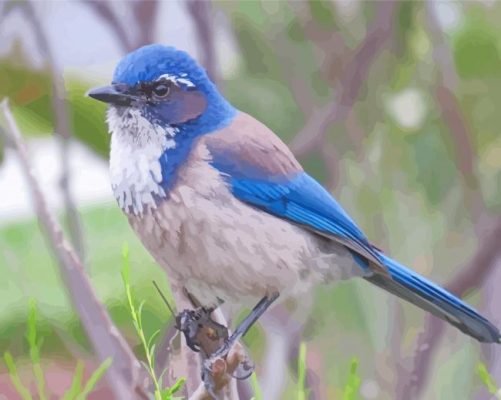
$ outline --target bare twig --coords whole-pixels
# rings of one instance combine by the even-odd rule
[[[202,58],[202,63],[212,81],[217,84],[219,79],[216,55],[213,24],[213,18],[212,5],[210,0],[187,0],[185,4],[192,19],[198,40],[197,41]]]
[[[485,215],[486,209],[475,168],[475,151],[471,139],[473,135],[470,127],[462,112],[457,98],[454,94],[457,86],[458,78],[454,65],[451,52],[445,39],[444,34],[438,23],[436,13],[433,9],[434,5],[430,1],[426,2],[429,30],[433,38],[434,47],[433,54],[438,66],[436,84],[434,91],[436,102],[443,116],[452,140],[455,157],[455,162],[463,182],[463,189],[466,201],[473,218],[476,222]]]
[[[30,0],[22,4],[27,18],[30,22],[38,42],[39,47],[45,58],[47,67],[51,78],[52,86],[52,108],[54,112],[55,120],[55,133],[59,140],[60,144],[61,172],[60,185],[65,205],[68,228],[72,244],[73,244],[80,259],[85,261],[84,250],[84,241],[82,233],[82,226],[71,190],[70,184],[71,182],[69,160],[69,144],[71,136],[70,122],[66,97],[64,82],[61,71],[59,71],[55,62],[52,51],[45,32],[39,20],[36,15],[34,7]]]
[[[327,29],[319,24],[317,19],[312,14],[311,9],[307,2],[301,2],[289,0],[289,5],[294,12],[297,19],[301,25],[306,38],[314,44],[322,53],[322,59],[318,61],[319,66],[319,70],[327,84],[334,85],[338,80],[344,69],[346,64],[351,58],[355,50],[346,45],[345,35],[335,28],[331,29]]]
[[[236,370],[240,363],[245,357],[245,352],[240,344],[236,343],[230,351],[226,359],[220,358],[214,361],[211,368],[212,372],[211,374],[215,384],[216,392],[220,391],[225,387],[229,385],[230,381],[232,381],[231,374]],[[203,381],[189,399],[192,400],[212,400],[212,398],[205,388]]]
[[[140,28],[138,37],[133,44],[133,49],[144,45],[151,44],[153,40],[155,24],[154,24],[158,9],[158,0],[147,0],[145,1],[137,1],[129,3],[132,9],[136,21],[135,22],[136,26]]]
[[[154,38],[155,19],[158,9],[158,1],[154,0],[122,2],[119,7],[129,6],[131,12],[131,16],[136,20],[132,24],[139,28],[136,37],[131,37],[131,30],[127,30],[127,24],[121,21],[113,10],[112,2],[104,0],[80,0],[89,7],[103,20],[114,33],[122,49],[123,53],[127,53],[141,46],[152,43]]]
[[[296,136],[290,146],[293,152],[298,156],[302,156],[317,148],[321,144],[329,126],[344,120],[351,110],[357,99],[371,65],[382,48],[391,37],[393,30],[393,18],[398,5],[398,1],[386,1],[379,5],[378,14],[368,31],[367,35],[350,61],[346,64],[340,82],[340,86],[337,98],[317,111],[313,113],[302,129]]]
[[[90,7],[99,16],[105,21],[115,34],[121,46],[124,53],[131,51],[134,47],[127,33],[125,28],[111,8],[110,3],[100,0],[82,0],[82,2]]]
[[[320,155],[326,167],[327,177],[326,187],[332,192],[336,187],[339,181],[339,170],[340,172],[339,163],[339,155],[337,150],[335,146],[330,143],[324,143],[320,151]]]
[[[61,275],[64,281],[73,304],[79,315],[85,330],[100,362],[110,357],[114,360],[106,374],[109,385],[117,399],[134,398],[133,392],[138,385],[139,364],[132,352],[96,296],[82,265],[72,248],[65,238],[59,225],[49,212],[46,202],[29,161],[27,150],[18,127],[10,110],[7,100],[0,102],[0,108],[5,119],[6,125],[5,131],[14,144],[19,157],[26,180],[31,191],[34,204],[40,225],[44,233],[48,243],[58,261]]]

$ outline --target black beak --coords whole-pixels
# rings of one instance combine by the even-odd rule
[[[123,106],[129,106],[133,101],[137,100],[137,97],[131,94],[129,90],[129,86],[124,84],[113,84],[109,86],[94,88],[88,91],[86,95],[97,100],[107,103]]]

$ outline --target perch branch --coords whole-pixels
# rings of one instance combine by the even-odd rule
[[[224,388],[228,386],[232,378],[231,374],[236,370],[240,363],[245,357],[245,352],[240,344],[238,342],[230,351],[226,359],[220,358],[214,360],[211,368],[212,372],[211,374],[215,383],[216,391],[220,391]],[[190,396],[189,400],[212,400],[211,396],[207,391],[203,382],[202,382],[192,395]],[[208,343],[203,346],[210,345]]]
[[[35,208],[41,228],[58,262],[61,275],[66,285],[68,293],[80,317],[81,321],[100,362],[112,357],[113,362],[106,374],[109,385],[117,399],[136,398],[133,394],[138,386],[139,363],[98,299],[95,294],[81,262],[64,236],[60,226],[50,213],[47,204],[29,161],[27,149],[22,139],[20,131],[10,110],[7,99],[4,99],[0,104],[0,109],[5,119],[6,125],[5,132],[13,143],[18,154],[24,175],[31,192]]]

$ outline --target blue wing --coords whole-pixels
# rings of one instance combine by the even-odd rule
[[[221,165],[215,164],[226,178],[235,197],[244,202],[250,204],[278,217],[289,220],[321,235],[334,239],[353,251],[356,261],[362,268],[367,269],[370,261],[379,266],[383,265],[379,253],[368,241],[362,232],[334,198],[315,180],[305,172],[299,172],[293,179],[284,179],[280,182],[275,179],[271,181],[263,179],[250,179],[243,176],[236,176],[226,169],[221,170]]]
[[[287,219],[308,229],[338,241],[350,249],[358,265],[369,273],[375,268],[384,273],[370,273],[365,276],[367,280],[447,321],[466,333],[483,342],[500,342],[500,335],[498,329],[460,299],[384,255],[371,245],[357,226],[336,201],[323,187],[307,174],[303,172],[292,180],[282,183],[268,182],[264,180],[247,179],[226,175],[233,193],[239,199],[278,217]]]

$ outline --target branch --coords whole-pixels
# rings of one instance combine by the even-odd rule
[[[60,185],[65,205],[68,228],[72,242],[80,259],[84,260],[84,241],[82,233],[82,226],[71,190],[70,185],[71,179],[70,175],[69,156],[69,141],[71,137],[70,121],[63,77],[62,72],[58,70],[46,35],[39,20],[37,19],[33,4],[29,1],[23,3],[26,17],[30,22],[40,49],[46,61],[52,84],[52,107],[55,118],[55,134],[59,137],[60,141],[61,172]]]
[[[130,51],[134,49],[134,47],[129,38],[125,29],[118,18],[111,8],[109,3],[103,0],[82,0],[82,2],[88,6],[100,17],[107,23],[110,28],[115,34],[121,46],[124,53],[128,53]]]
[[[344,120],[354,105],[368,74],[370,67],[385,44],[392,37],[394,16],[398,5],[397,0],[382,2],[379,6],[377,17],[370,27],[364,40],[359,46],[352,59],[348,62],[340,79],[338,97],[318,111],[313,113],[303,128],[289,145],[296,156],[301,157],[318,148],[322,143],[328,128],[331,124],[338,123]]]
[[[211,374],[213,378],[217,392],[221,391],[226,387],[227,387],[232,379],[231,374],[236,370],[240,363],[246,356],[242,346],[238,342],[230,351],[226,359],[219,358],[214,361],[211,368],[212,372]],[[203,381],[196,390],[190,397],[189,400],[213,400],[212,398],[205,388]]]
[[[60,272],[70,297],[100,362],[102,362],[111,356],[113,362],[106,374],[109,385],[117,399],[136,398],[133,394],[138,384],[139,365],[132,352],[96,296],[82,265],[72,248],[65,238],[59,225],[49,212],[46,202],[29,161],[27,150],[18,127],[9,108],[8,102],[5,98],[0,104],[0,109],[6,121],[6,133],[14,145],[19,157],[22,169],[31,192],[35,208],[42,231],[59,264]]]
[[[140,27],[139,34],[136,41],[133,44],[133,49],[149,44],[153,43],[154,30],[155,26],[154,22],[154,18],[157,14],[158,10],[158,0],[147,0],[145,1],[136,1],[130,3],[135,20],[136,26]]]
[[[429,31],[434,43],[433,54],[438,66],[437,77],[434,92],[436,102],[447,126],[455,154],[455,163],[461,175],[466,202],[474,220],[479,220],[487,211],[483,198],[478,177],[475,170],[476,156],[474,146],[471,140],[473,134],[467,121],[463,114],[458,100],[454,93],[457,87],[458,77],[454,66],[454,62],[443,32],[437,19],[436,12],[432,9],[434,5],[427,0],[426,7]]]
[[[193,22],[198,40],[197,41],[202,58],[202,63],[212,81],[217,84],[219,78],[216,55],[214,37],[212,3],[208,0],[187,0],[185,4]]]

